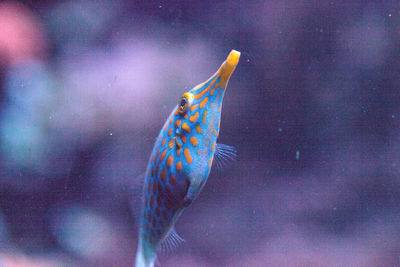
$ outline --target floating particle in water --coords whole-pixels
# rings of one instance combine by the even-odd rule
[[[282,128],[278,128],[278,131],[281,132],[284,130]]]
[[[300,152],[298,149],[296,152],[296,160],[299,160]]]

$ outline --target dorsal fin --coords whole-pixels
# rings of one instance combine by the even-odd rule
[[[217,143],[216,145],[215,156],[214,155],[216,166],[220,169],[221,169],[228,166],[236,160],[237,156],[237,151],[235,147],[233,146],[226,145]]]
[[[160,252],[168,254],[168,253],[172,253],[178,246],[184,242],[186,241],[178,235],[174,227],[171,227],[168,233],[163,240],[160,245]]]

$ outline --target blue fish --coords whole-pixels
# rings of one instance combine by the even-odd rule
[[[183,212],[196,198],[206,183],[214,160],[219,158],[223,161],[232,157],[236,150],[232,147],[215,143],[219,134],[222,101],[228,81],[238,63],[240,56],[240,52],[232,50],[217,72],[205,82],[195,87],[181,96],[177,106],[173,110],[165,123],[156,140],[145,174],[143,190],[143,203],[139,233],[139,238],[136,256],[136,267],[144,267],[153,266],[157,256],[157,251],[163,244],[168,247],[178,243],[182,240],[174,230],[174,225]]]

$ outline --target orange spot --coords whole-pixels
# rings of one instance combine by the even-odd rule
[[[163,138],[161,145],[164,146],[166,142],[166,138]]]
[[[157,149],[157,152],[155,158],[155,162],[157,160],[160,150],[161,149]]]
[[[186,140],[186,135],[184,134],[182,134],[181,137],[182,142],[185,143],[186,143],[187,139]]]
[[[202,97],[205,93],[209,91],[210,89],[214,84],[218,78],[219,77],[215,77],[215,78],[203,91],[193,97],[197,99],[198,99]]]
[[[163,160],[165,156],[167,151],[165,150],[164,150],[161,155],[160,157],[160,161],[164,161]]]
[[[200,154],[201,153],[200,150],[197,150],[197,154]]]
[[[213,160],[213,156],[212,156],[209,162],[208,167],[211,168],[212,162]]]
[[[191,128],[184,122],[182,125],[182,129],[187,132],[190,133],[191,132]]]
[[[207,110],[205,110],[205,112],[203,114],[202,123],[205,124],[206,122]]]
[[[154,199],[153,194],[150,199],[150,207],[153,208],[154,203]]]
[[[213,130],[213,132],[217,137],[218,134],[216,130]]]
[[[169,122],[171,124],[173,122],[173,118],[172,116]]]
[[[160,216],[160,209],[157,207],[155,210],[157,216]]]
[[[173,156],[169,155],[171,156],[168,156],[167,161],[167,166],[170,167],[172,166],[174,160]]]
[[[178,109],[177,109],[174,114],[174,115],[178,115],[179,113]]]
[[[167,220],[168,218],[168,213],[165,211],[163,211],[162,214],[164,219]]]
[[[162,168],[161,173],[160,175],[162,180],[165,181],[166,177],[166,171],[167,170],[163,169]]]
[[[192,136],[191,138],[190,136],[190,141],[193,146],[197,146],[198,144],[198,139],[197,141],[196,137]]]
[[[176,180],[174,176],[171,175],[170,178],[170,183],[174,185],[176,184]]]
[[[163,129],[165,132],[168,126],[168,124],[165,124],[164,128]]]
[[[171,127],[168,131],[168,132],[169,137],[172,133],[173,129]]]
[[[215,91],[216,87],[215,86],[212,90],[211,88],[210,95],[213,95]]]
[[[211,151],[213,151],[215,146],[215,140],[212,144],[211,149]]]
[[[197,119],[199,115],[199,112],[196,112],[194,115],[189,117],[189,119],[191,122],[195,122]]]
[[[208,97],[206,97],[201,101],[200,106],[200,108],[203,108],[207,102],[208,101]]]
[[[198,104],[196,104],[191,107],[191,111],[193,111],[197,108]]]
[[[170,190],[171,189],[167,189],[166,192],[169,199],[174,199],[174,195],[173,194]]]
[[[180,126],[181,122],[181,120],[177,120],[175,123],[175,127],[178,128]]]
[[[186,160],[189,164],[192,163],[192,156],[191,158],[190,152],[188,148],[185,148],[184,151],[184,153]]]
[[[196,130],[198,133],[202,133],[203,131],[200,126],[200,124],[197,124],[196,129]]]
[[[162,192],[162,187],[160,183],[161,182],[157,182],[158,191],[161,192]]]
[[[210,95],[213,95],[215,91],[216,88],[221,87],[221,83],[217,83],[214,87],[212,90],[211,88]]]
[[[212,102],[210,105],[211,108],[215,106],[214,105]],[[219,108],[219,110],[220,110],[220,109]]]
[[[177,149],[176,153],[177,151],[177,156],[180,156],[181,152],[181,149],[179,149],[181,148]]]
[[[156,176],[158,176],[159,170],[159,164],[157,164],[155,175]]]
[[[172,139],[170,139],[168,145],[168,146],[171,150],[174,146],[174,140]]]
[[[179,171],[183,170],[182,169],[182,163],[179,161],[176,166],[176,169]]]
[[[184,116],[185,120],[186,119],[188,118],[188,114],[186,113]]]

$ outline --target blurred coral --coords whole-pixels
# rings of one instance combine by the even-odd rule
[[[225,96],[219,141],[236,146],[240,157],[231,168],[223,170],[214,168],[204,190],[178,223],[177,230],[187,241],[173,255],[159,255],[162,266],[393,266],[399,265],[400,160],[398,156],[400,147],[400,81],[398,56],[400,15],[397,4],[364,3],[359,1],[311,3],[307,1],[276,1],[251,4],[239,1],[201,2],[163,2],[66,0],[62,1],[8,1],[0,3],[0,266],[131,266],[134,258],[142,176],[158,132],[182,93],[206,78],[232,48],[242,51],[241,60]]]
[[[10,64],[15,64],[20,62],[43,57],[47,52],[47,44],[43,27],[35,14],[27,7],[17,2],[5,1],[0,4],[0,59],[1,59]]]

